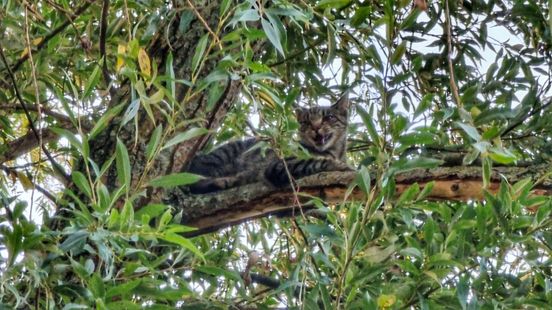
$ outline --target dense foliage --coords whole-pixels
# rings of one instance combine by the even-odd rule
[[[168,1],[102,0],[4,1],[0,5],[0,201],[0,307],[49,309],[219,308],[394,309],[408,308],[441,309],[547,308],[551,302],[552,200],[532,193],[534,187],[549,181],[549,170],[514,183],[504,177],[494,193],[485,191],[484,199],[464,202],[426,200],[433,183],[414,184],[397,197],[394,175],[414,168],[437,168],[449,154],[460,159],[453,164],[482,166],[484,187],[489,188],[492,168],[498,165],[530,166],[549,162],[551,149],[552,18],[548,1],[538,0],[427,0],[215,1],[204,0]],[[302,214],[289,218],[267,217],[194,238],[181,236],[192,228],[180,224],[180,210],[187,206],[172,206],[156,201],[143,205],[139,201],[152,193],[151,188],[167,188],[195,181],[192,175],[165,176],[154,173],[157,162],[175,145],[208,134],[212,137],[206,148],[243,135],[256,135],[283,154],[303,154],[296,143],[290,143],[299,126],[293,115],[294,105],[326,104],[348,90],[353,104],[349,133],[349,162],[360,168],[355,186],[365,193],[365,200],[329,205],[314,197],[318,217]],[[102,163],[90,149],[92,141],[101,145],[104,131],[114,123],[143,133],[145,123],[165,124],[149,132],[141,158],[133,155],[140,141],[120,135]],[[227,95],[229,85],[239,85],[240,93],[217,128],[203,129],[206,115]],[[176,26],[180,46],[193,46],[191,59],[174,59],[175,51],[157,49],[159,40],[169,38],[169,28]],[[206,101],[194,120],[183,117],[198,95]],[[58,208],[70,210],[62,227],[50,224]],[[136,176],[130,162],[141,161],[140,176]],[[115,187],[106,180],[109,171],[116,171]]]

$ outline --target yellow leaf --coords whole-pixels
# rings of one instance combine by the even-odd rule
[[[40,44],[42,42],[43,38],[44,37],[39,37],[37,38],[36,38],[32,40],[32,44],[36,46]]]
[[[149,56],[143,48],[142,47],[139,51],[138,56],[138,60],[140,69],[143,74],[148,77],[151,76],[151,65]]]
[[[258,91],[258,94],[261,100],[267,105],[271,108],[274,109],[276,104],[275,103],[273,99],[269,95],[262,91]]]
[[[34,187],[34,185],[28,177],[24,174],[20,172],[17,172],[17,177],[25,190],[33,189]]]
[[[125,53],[126,55],[127,46],[123,44],[119,44],[118,47],[117,52],[117,56],[116,71],[118,71],[123,67],[125,63],[124,58]]]
[[[21,58],[25,57],[28,53],[28,51],[29,51],[27,47],[22,51],[21,55],[20,53],[20,58]]]
[[[379,296],[377,301],[378,307],[379,308],[390,308],[396,301],[396,296],[394,295],[389,295],[383,294]]]

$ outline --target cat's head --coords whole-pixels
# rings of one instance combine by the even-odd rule
[[[300,108],[296,109],[296,116],[300,126],[299,134],[301,139],[301,144],[311,152],[317,155],[328,156],[338,159],[343,159],[345,153],[348,118],[349,100],[347,94],[344,94],[338,101],[331,106],[321,106],[310,108]]]

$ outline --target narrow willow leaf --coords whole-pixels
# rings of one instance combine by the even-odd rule
[[[370,176],[368,170],[365,166],[362,166],[358,172],[356,178],[356,182],[361,190],[367,195],[370,191],[371,185],[371,181]]]
[[[391,63],[395,65],[396,64],[400,63],[401,60],[403,56],[406,51],[406,41],[403,41],[397,46],[391,57]]]
[[[328,49],[327,56],[325,60],[325,64],[326,66],[331,64],[335,57],[336,53],[336,36],[334,28],[329,24],[328,23],[327,30],[327,45]]]
[[[414,113],[414,118],[415,118],[422,114],[430,108],[428,107],[431,107],[432,100],[433,102],[434,94],[432,93],[428,93],[424,95],[424,96],[417,107]]]
[[[363,6],[358,8],[355,12],[355,13],[351,19],[351,26],[355,27],[359,27],[364,21],[366,21],[372,12],[372,7],[370,6]]]
[[[135,118],[140,107],[140,99],[136,99],[131,102],[131,103],[127,108],[124,114],[123,118],[121,122],[121,126],[125,125],[127,123],[131,120]]]
[[[146,159],[151,160],[153,155],[154,155],[158,147],[160,142],[161,136],[163,130],[163,126],[162,125],[158,125],[153,132],[148,143],[146,147]]]
[[[402,205],[406,203],[412,202],[416,196],[417,196],[420,191],[420,189],[418,183],[413,183],[415,184],[410,185],[401,195],[397,201],[396,205]]]
[[[463,129],[464,132],[474,140],[476,141],[480,141],[481,140],[481,136],[475,127],[472,126],[461,122],[456,122],[456,123],[459,127]]]
[[[431,181],[427,183],[426,183],[416,199],[416,201],[420,201],[426,198],[432,191],[435,184],[435,181]]]
[[[121,228],[126,231],[126,229],[132,225],[133,224],[134,214],[134,209],[132,203],[131,204],[128,200],[126,201],[125,201],[124,205],[120,214],[120,218]]]
[[[103,281],[100,276],[96,273],[94,273],[90,279],[88,283],[88,287],[89,287],[94,297],[99,298],[103,298],[105,295],[105,287]]]
[[[347,5],[352,1],[350,0],[321,0],[317,5],[317,7],[325,9],[328,8],[339,8],[343,7]]]
[[[194,127],[186,131],[187,132],[180,133],[167,142],[163,147],[163,149],[165,149],[180,143],[197,137],[205,134],[209,131],[208,130],[204,128],[198,128]]]
[[[131,173],[130,162],[128,152],[126,147],[122,141],[117,137],[116,154],[116,159],[117,177],[120,183],[126,185],[126,191],[128,192],[130,189],[131,177]]]
[[[281,42],[281,36],[277,28],[272,25],[268,20],[262,18],[261,23],[262,27],[267,37],[272,44],[281,55],[285,57],[285,55]]]
[[[174,233],[167,233],[160,237],[162,239],[169,242],[176,244],[188,250],[193,253],[204,261],[205,261],[203,255],[195,245],[188,239]]]
[[[151,61],[147,53],[144,48],[140,48],[138,54],[138,61],[141,72],[147,77],[151,77]]]
[[[237,282],[241,282],[242,280],[240,274],[234,271],[230,271],[216,266],[199,266],[195,268],[195,272],[196,271],[204,273],[215,276],[222,276],[235,281]]]
[[[517,160],[517,156],[506,149],[502,147],[493,147],[489,148],[489,157],[494,161],[498,163],[505,164],[510,164],[516,161]]]
[[[85,194],[88,198],[92,197],[92,191],[89,183],[88,180],[84,174],[78,171],[74,171],[71,176],[72,180],[81,192]]]
[[[84,153],[83,145],[82,144],[76,136],[71,132],[65,129],[53,127],[51,128],[50,128],[53,132],[68,139],[69,143],[76,149],[81,153]]]
[[[82,96],[82,99],[88,98],[93,90],[96,86],[99,81],[100,77],[100,66],[95,66],[95,67],[92,73],[89,78]]]
[[[157,187],[162,187],[166,188],[187,185],[192,184],[196,182],[202,178],[201,176],[189,173],[183,172],[184,173],[179,173],[162,176],[152,180],[149,183],[150,186]]]
[[[483,188],[488,188],[490,183],[491,176],[492,170],[492,163],[488,156],[487,157],[483,158],[482,166],[483,164],[482,170]]]
[[[105,129],[112,119],[120,113],[124,107],[124,104],[121,103],[105,112],[92,129],[89,134],[89,139],[93,138],[103,130]]]
[[[367,113],[364,109],[364,108],[359,105],[357,105],[357,113],[359,113],[362,119],[362,120],[366,127],[369,135],[372,140],[372,142],[376,144],[377,145],[379,145],[379,141],[380,139],[378,134],[375,128],[375,126],[372,119],[372,116]]]
[[[204,56],[205,51],[207,46],[209,35],[208,33],[203,35],[196,46],[195,52],[193,57],[192,60],[192,72],[194,72],[195,73],[199,66]]]
[[[141,284],[143,280],[141,279],[136,279],[138,280],[134,280],[118,284],[108,289],[106,293],[106,298],[108,299],[130,293]]]
[[[176,81],[173,63],[173,56],[172,52],[170,52],[167,57],[165,70],[167,75],[168,75],[168,81],[166,87],[171,95],[171,98],[176,98]]]

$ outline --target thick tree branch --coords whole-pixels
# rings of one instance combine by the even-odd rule
[[[181,196],[177,195],[168,199],[170,203],[183,211],[182,222],[198,229],[186,235],[190,237],[212,232],[225,227],[233,226],[252,219],[271,215],[286,216],[291,216],[314,209],[313,205],[308,202],[313,197],[319,197],[329,204],[336,204],[348,199],[363,199],[364,195],[359,189],[354,189],[347,195],[349,185],[356,178],[356,172],[326,172],[307,177],[298,181],[301,193],[300,197],[303,210],[299,210],[290,190],[277,189],[262,183],[256,183],[216,193],[204,195]],[[435,181],[434,187],[426,198],[436,200],[449,200],[464,201],[483,198],[483,190],[480,167],[455,166],[457,167],[441,167],[433,169],[418,169],[400,174],[395,177],[396,185],[396,193],[400,194],[412,184],[418,183],[421,189],[431,181]],[[493,169],[489,191],[494,192],[499,188],[501,180],[505,178],[512,184],[525,178],[530,177],[535,180],[549,169],[549,165],[538,165],[527,167],[497,167]],[[536,185],[532,194],[541,195],[552,195],[552,181],[548,179]]]

